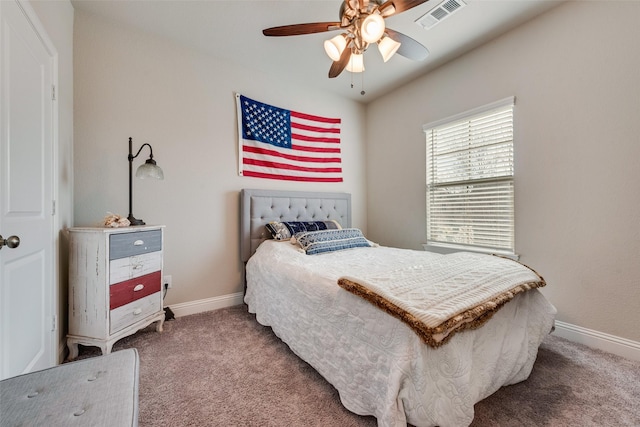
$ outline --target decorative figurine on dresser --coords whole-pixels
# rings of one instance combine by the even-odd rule
[[[155,322],[157,331],[161,333],[165,317],[162,288],[163,266],[163,226],[152,226],[144,225],[118,228],[76,227],[69,229],[70,242],[69,279],[69,333],[67,337],[67,345],[70,351],[69,359],[74,360],[78,355],[78,344],[100,347],[104,355],[110,353],[115,342]]]

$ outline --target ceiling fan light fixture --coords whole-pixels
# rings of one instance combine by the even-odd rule
[[[346,70],[353,73],[360,73],[365,70],[364,65],[363,54],[359,54],[353,53],[351,56],[346,66]]]
[[[340,34],[324,42],[324,47],[325,51],[330,58],[334,61],[338,61],[343,52],[346,47],[347,43],[346,38],[344,34]]]
[[[383,17],[387,17],[392,15],[396,13],[396,9],[392,2],[387,1],[378,9],[380,13]]]
[[[384,62],[386,62],[394,55],[401,45],[402,44],[394,40],[387,36],[384,36],[378,43],[378,49],[382,57]]]
[[[362,38],[365,42],[370,43],[374,43],[378,41],[383,35],[385,30],[385,26],[384,19],[380,14],[374,13],[367,16],[363,21],[360,29]]]

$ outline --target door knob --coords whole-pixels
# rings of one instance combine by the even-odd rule
[[[15,248],[19,246],[20,242],[20,238],[17,236],[11,236],[5,239],[0,234],[0,251],[4,245],[10,248]]]

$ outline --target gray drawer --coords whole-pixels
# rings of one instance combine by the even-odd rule
[[[151,230],[149,231],[142,231],[130,233],[112,234],[110,237],[110,243],[109,258],[110,260],[142,254],[150,252],[160,251],[162,247],[162,230]]]

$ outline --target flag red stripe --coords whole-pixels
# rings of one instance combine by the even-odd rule
[[[331,157],[319,158],[287,154],[272,150],[256,147],[245,145],[243,145],[243,151],[248,152],[259,154],[269,155],[279,157],[285,159],[305,162],[324,163],[341,163],[341,159],[338,157]],[[305,150],[308,151],[316,151],[315,149]]]
[[[282,163],[262,160],[245,158],[242,163],[247,164],[271,168],[310,172],[327,173],[339,173],[343,171],[340,167],[318,168],[310,167],[306,167]]]
[[[296,145],[292,145],[292,149],[300,151],[312,152],[321,153],[334,153],[338,154],[341,152],[340,148],[334,148],[318,147],[308,146]]]
[[[295,139],[303,141],[315,142],[336,143],[340,143],[340,139],[338,138],[316,137],[314,137],[303,135],[292,133],[291,136],[292,140]]]
[[[344,180],[342,178],[316,177],[294,176],[283,175],[277,174],[272,174],[250,171],[244,171],[243,176],[262,178],[294,181],[317,182],[341,182]]]
[[[300,123],[297,123],[291,122],[291,128],[293,128],[310,131],[321,133],[340,133],[340,129],[338,128],[326,128],[308,125]]]
[[[292,117],[294,117],[303,119],[316,121],[326,123],[332,123],[337,124],[341,123],[341,119],[339,118],[329,118],[311,115],[297,112],[293,111],[290,111],[291,118]]]

